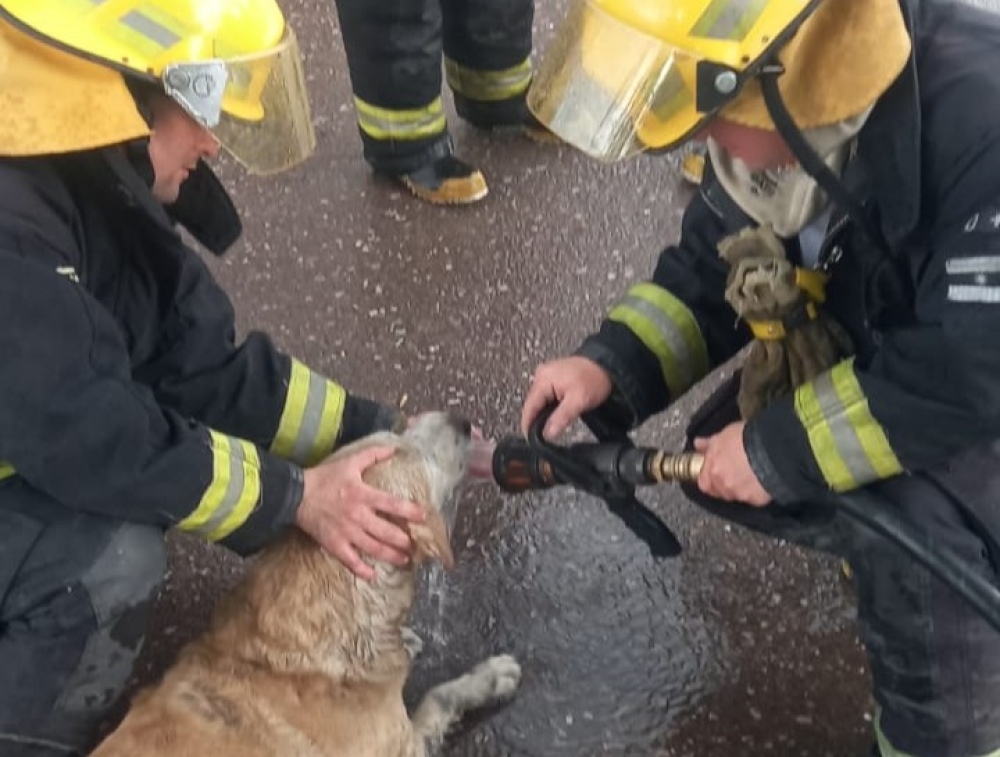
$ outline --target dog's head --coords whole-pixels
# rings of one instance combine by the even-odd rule
[[[426,522],[408,525],[409,534],[414,544],[414,560],[417,564],[428,558],[438,559],[447,569],[453,568],[454,560],[447,529],[441,510],[467,471],[472,446],[470,422],[454,413],[432,412],[417,416],[403,433],[369,436],[370,443],[391,443],[398,448],[393,457],[368,469],[364,478],[369,484],[399,497],[411,500],[426,507]]]

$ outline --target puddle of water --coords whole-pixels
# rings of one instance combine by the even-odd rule
[[[465,728],[450,738],[443,754],[467,757],[544,757],[647,754],[664,741],[676,716],[694,706],[713,683],[722,644],[712,637],[698,612],[686,605],[680,560],[656,561],[602,503],[565,489],[512,499],[494,498],[483,507],[463,511],[456,548],[457,566],[445,590],[435,592],[433,571],[427,575],[414,615],[414,627],[428,642],[416,664],[406,697],[411,704],[427,687],[456,676],[492,654],[511,653],[522,663],[522,686],[511,704],[467,719]]]

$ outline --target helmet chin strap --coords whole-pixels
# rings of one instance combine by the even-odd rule
[[[817,183],[834,203],[849,214],[873,244],[885,250],[886,244],[880,230],[865,211],[861,201],[847,189],[836,174],[831,170],[810,145],[787,110],[779,91],[778,78],[785,71],[780,64],[765,65],[759,76],[766,108],[779,133],[803,168]]]

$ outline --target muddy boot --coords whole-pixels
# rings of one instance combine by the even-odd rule
[[[394,177],[417,197],[432,204],[450,205],[469,204],[482,200],[488,193],[488,187],[482,172],[450,154],[436,158],[430,162],[412,171]]]

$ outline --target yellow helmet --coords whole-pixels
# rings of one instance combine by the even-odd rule
[[[200,124],[212,131],[226,149],[252,173],[269,173],[282,170],[304,160],[314,150],[315,142],[297,42],[275,0],[0,0],[0,12],[8,26],[0,36],[0,44],[30,58],[33,47],[24,35],[35,41],[34,58],[39,58],[39,42],[65,59],[68,53],[76,57],[75,73],[93,79],[92,63],[157,83]],[[119,86],[111,91],[118,108],[136,107],[130,98],[126,104]],[[0,48],[0,66],[5,56]]]
[[[648,149],[669,150],[692,136],[715,114],[745,125],[774,129],[755,79],[767,65],[780,64],[784,71],[777,81],[787,107],[800,129],[824,125],[860,113],[874,102],[899,74],[910,54],[910,41],[897,0],[577,0],[542,61],[528,97],[528,105],[541,122],[567,142],[600,159],[617,160]]]

